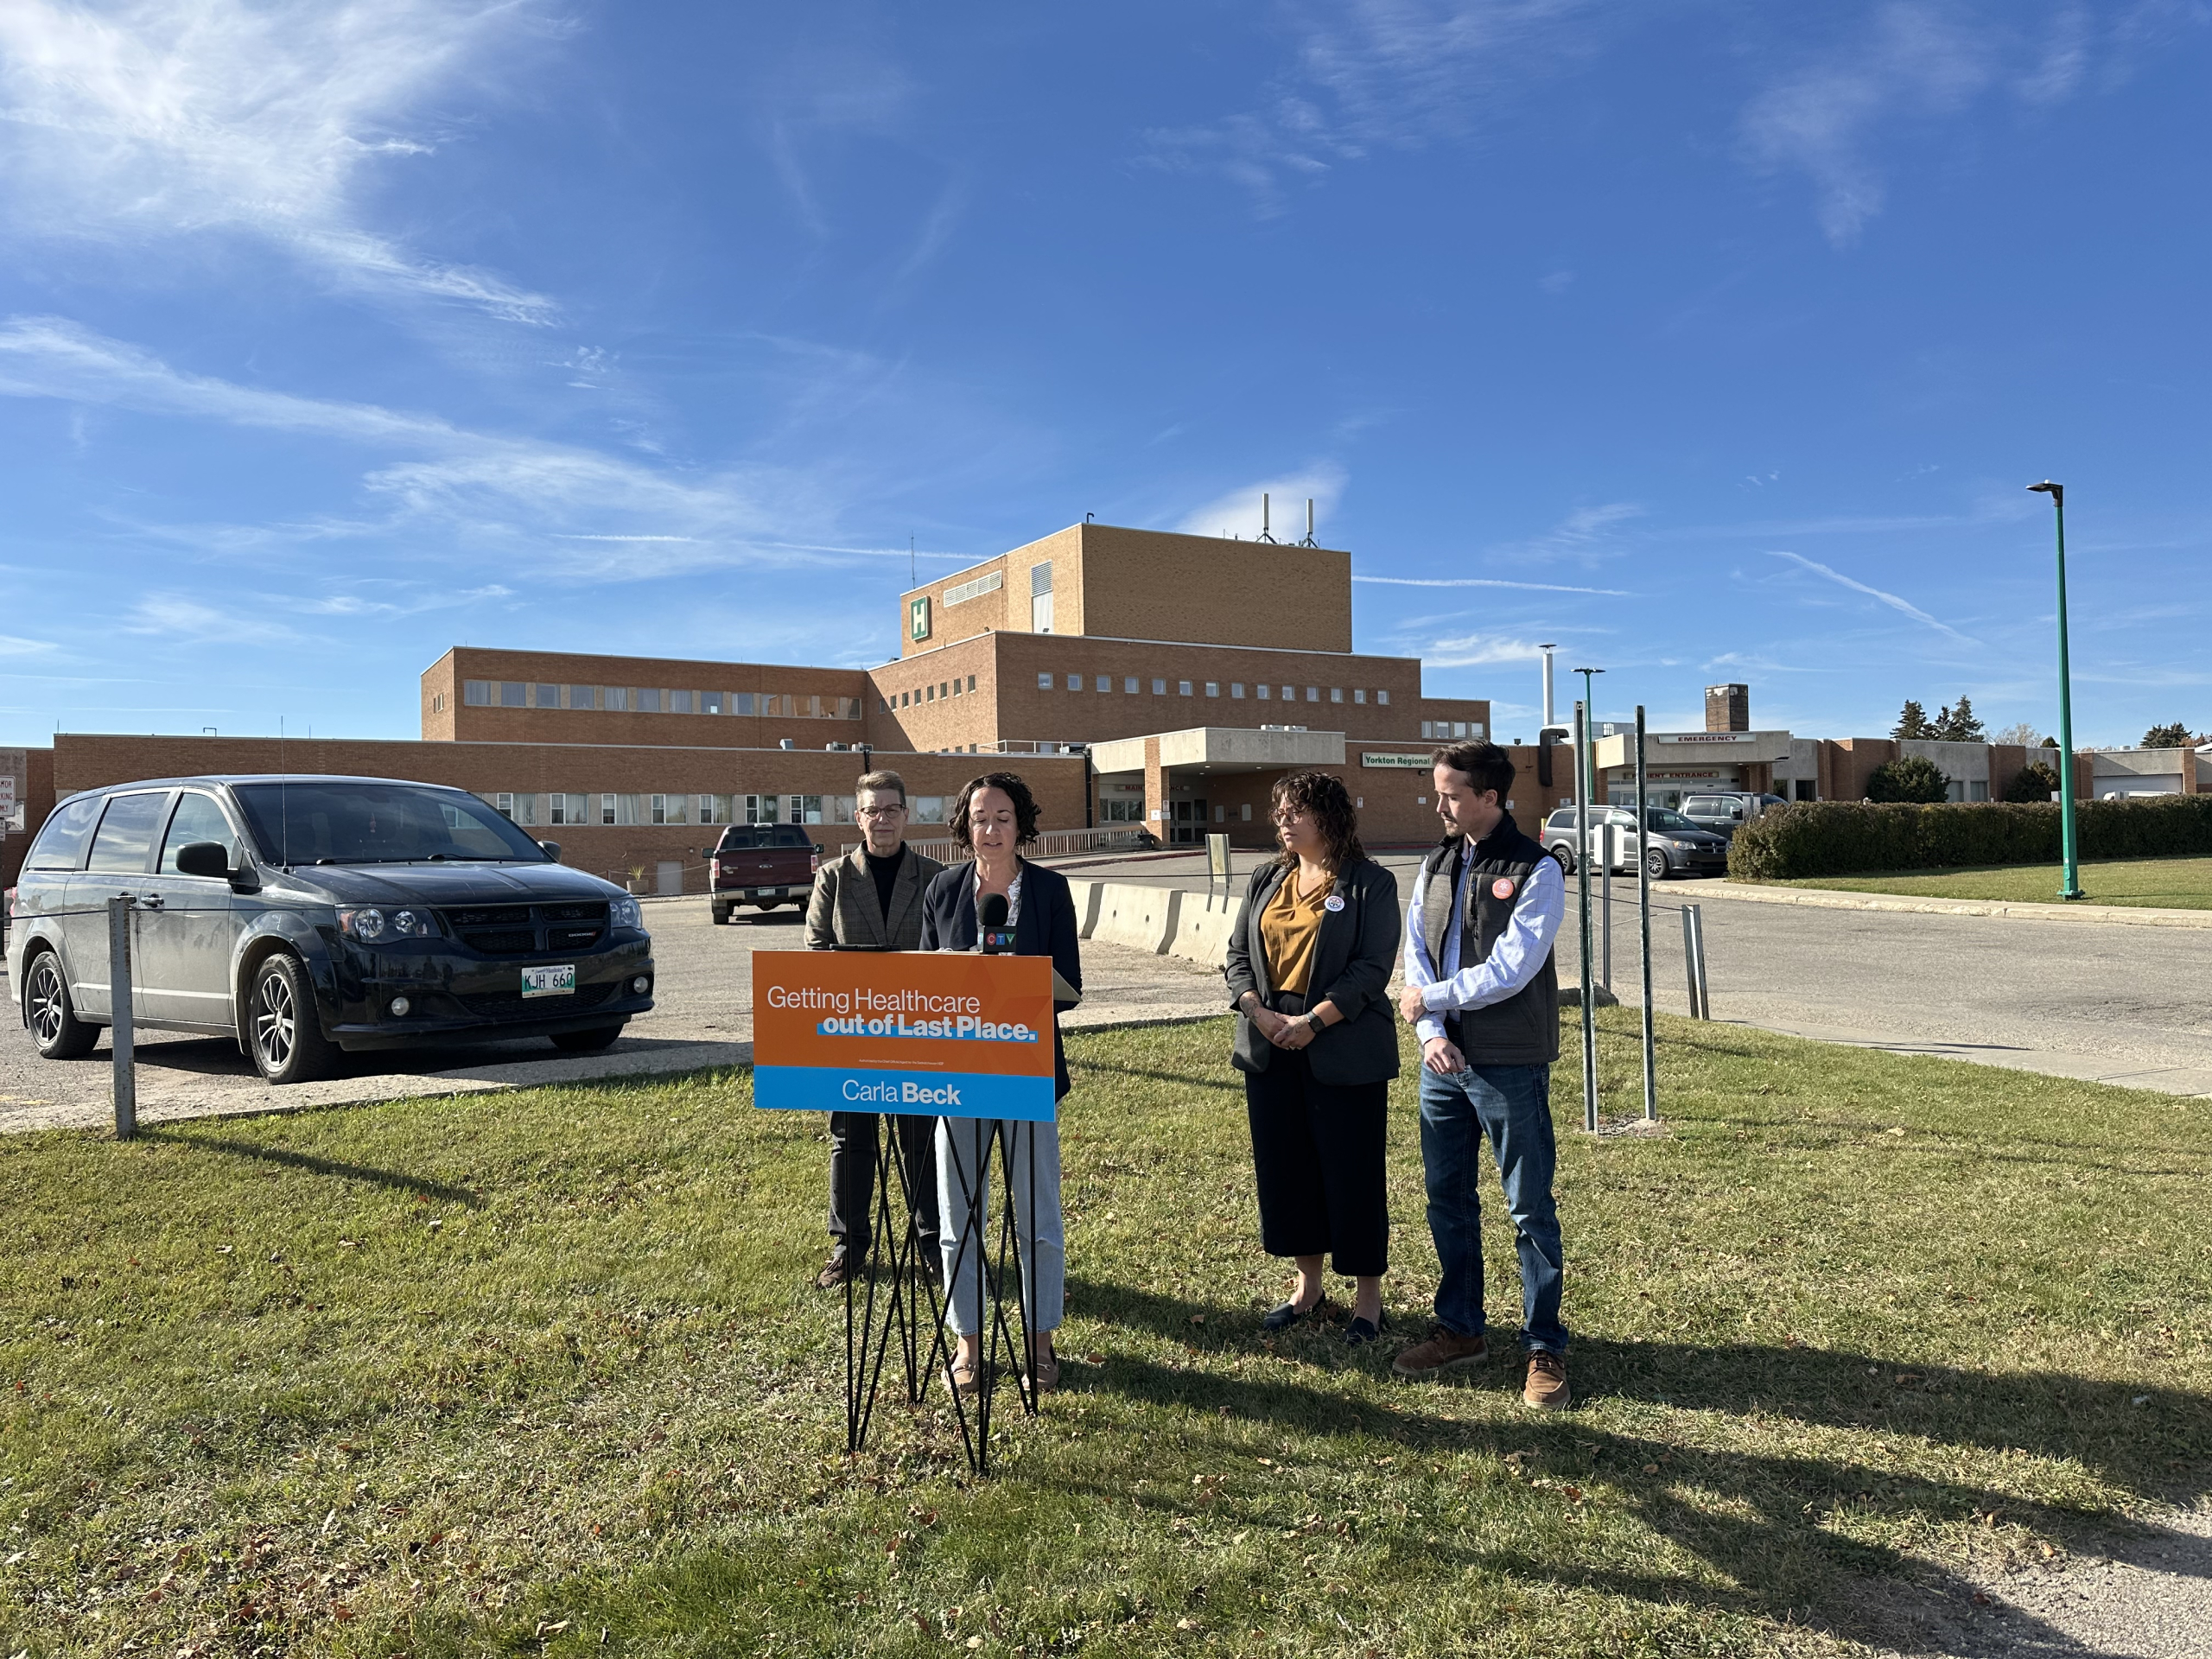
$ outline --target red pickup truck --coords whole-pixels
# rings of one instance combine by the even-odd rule
[[[728,925],[734,909],[745,903],[766,912],[784,904],[806,906],[823,853],[801,826],[760,824],[728,826],[712,854],[710,866],[710,905],[714,925]]]

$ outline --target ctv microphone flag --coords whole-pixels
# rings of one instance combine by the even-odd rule
[[[1014,947],[1014,934],[1007,924],[1009,905],[1005,895],[989,893],[982,898],[979,906],[979,950],[986,955],[1011,954]]]
[[[759,1108],[1052,1121],[1055,1116],[1054,975],[1049,957],[947,952],[840,953],[764,950],[753,955],[754,1100]]]

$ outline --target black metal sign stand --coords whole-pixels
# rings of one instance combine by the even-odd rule
[[[958,1132],[973,1138],[968,1203],[955,1247],[951,1281],[957,1283],[972,1249],[982,1270],[986,1338],[977,1391],[970,1402],[952,1382],[955,1344],[948,1334],[940,1262],[925,1262],[894,1116],[886,1115],[876,1135],[874,1232],[877,1248],[864,1293],[856,1291],[853,1275],[846,1279],[846,1406],[849,1452],[857,1452],[866,1443],[885,1363],[894,1348],[901,1356],[907,1402],[921,1404],[932,1376],[941,1376],[954,1409],[969,1467],[978,1475],[988,1474],[992,1403],[1001,1372],[1001,1351],[1019,1359],[1002,1369],[1013,1377],[1025,1414],[1034,1415],[1038,1400],[1033,1329],[1020,1230],[1016,1224],[1010,1147],[999,1158],[1001,1194],[1000,1236],[995,1262],[988,1254],[984,1206],[995,1150],[1002,1140],[995,1120],[957,1120]],[[1007,1127],[1026,1143],[1031,1194],[1034,1193],[1035,1135],[1010,1122]],[[925,1354],[918,1320],[926,1305],[931,1335]]]

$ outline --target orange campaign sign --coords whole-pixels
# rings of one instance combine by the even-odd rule
[[[946,952],[761,951],[753,957],[755,1101],[761,1109],[875,1112],[1049,1121],[1055,1116],[1052,968],[1049,957]]]

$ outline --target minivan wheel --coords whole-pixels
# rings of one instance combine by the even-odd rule
[[[337,1050],[321,1031],[312,987],[302,964],[295,957],[281,951],[267,958],[257,970],[249,1004],[250,1026],[249,1051],[260,1074],[270,1084],[284,1085],[319,1079],[333,1069]]]
[[[55,953],[49,950],[39,952],[25,976],[24,999],[26,1019],[41,1058],[61,1060],[79,1058],[91,1052],[97,1042],[99,1027],[77,1019],[64,973]]]
[[[1563,874],[1570,876],[1574,873],[1574,857],[1569,848],[1565,843],[1555,845],[1549,849],[1550,855],[1559,865]]]
[[[550,1040],[556,1047],[566,1052],[594,1052],[607,1048],[620,1036],[623,1027],[620,1024],[551,1034]]]
[[[1659,881],[1666,880],[1670,870],[1664,851],[1651,849],[1645,853],[1643,862],[1644,868],[1650,880]]]

